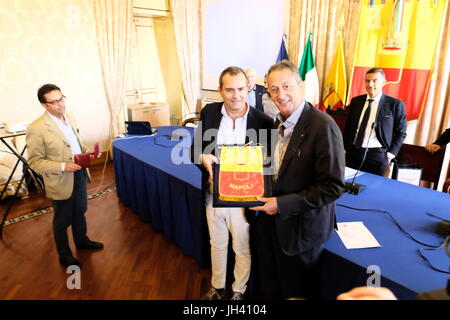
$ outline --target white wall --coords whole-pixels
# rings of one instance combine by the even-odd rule
[[[263,77],[271,65],[275,63],[279,51],[285,23],[285,1],[261,0],[206,0],[204,4],[202,29],[203,33],[202,54],[203,61],[202,84],[202,89],[216,90],[218,86],[218,78],[223,69],[231,65],[239,66],[244,69],[252,67],[258,76]]]
[[[87,0],[0,0],[0,123],[7,121],[32,121],[45,111],[37,100],[36,91],[42,84],[53,83],[59,86],[67,97],[66,107],[74,115],[80,129],[81,136],[88,145],[98,141],[105,151],[109,128],[109,114],[106,103],[97,48],[95,23],[93,11],[93,1]]]

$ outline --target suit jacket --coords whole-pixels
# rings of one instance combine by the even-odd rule
[[[29,125],[27,129],[26,140],[28,151],[28,162],[31,168],[43,177],[45,187],[45,191],[48,197],[53,200],[63,200],[67,199],[72,195],[74,180],[74,176],[73,172],[61,172],[61,162],[74,162],[71,148],[69,143],[62,132],[46,111],[44,114]],[[74,121],[66,113],[66,118],[69,122],[74,130],[75,134],[83,152],[87,150],[86,146],[82,144]]]
[[[440,137],[433,143],[437,145],[443,146],[449,143],[450,141],[450,128],[449,128],[443,133],[442,133]]]
[[[387,152],[397,155],[406,136],[406,116],[404,103],[400,100],[384,94],[382,94],[378,107],[375,123],[375,129],[376,137]],[[361,113],[368,95],[361,95],[352,99],[348,108],[349,112],[344,133],[344,140],[345,150],[350,150],[355,138]]]
[[[262,98],[264,94],[266,91],[265,87],[258,84],[256,84],[255,87],[255,108],[263,112],[264,112],[264,107]]]
[[[276,231],[281,248],[286,255],[297,255],[325,242],[331,235],[335,222],[335,200],[339,198],[344,191],[344,177],[345,159],[341,132],[339,128],[331,117],[315,108],[309,103],[305,101],[305,107],[295,127],[278,172],[278,176],[272,188],[273,194],[277,199],[279,214],[275,215]]]
[[[212,135],[209,140],[202,139],[208,129],[219,129],[222,116],[221,110],[223,102],[207,104],[201,111],[200,116],[200,124],[196,131],[193,143],[191,149],[191,159],[194,163],[198,162],[200,154],[205,153],[209,153],[214,154],[217,146],[216,136]],[[273,119],[259,110],[250,107],[247,117],[247,129],[255,129],[257,134],[256,141],[252,137],[252,141],[255,143],[259,142],[265,146],[267,156],[270,156],[270,130],[273,126]],[[209,175],[205,168],[201,165],[199,165],[202,172],[202,188],[206,190],[206,187]],[[253,212],[248,210],[245,211],[246,217],[250,223],[253,219]],[[267,134],[267,139],[260,135],[260,129],[264,129]],[[245,142],[247,143],[250,141],[249,136],[247,136]]]
[[[216,136],[212,135],[208,140],[202,138],[207,130],[212,129],[219,129],[220,124],[222,117],[221,109],[223,105],[223,102],[218,102],[214,103],[208,104],[201,110],[200,117],[200,125],[195,134],[191,155],[193,160],[197,162],[201,153],[210,153],[215,154],[215,150],[217,146]],[[247,129],[255,129],[257,134],[257,142],[252,139],[255,144],[261,140],[259,129],[265,129],[270,130],[273,126],[273,119],[264,113],[254,108],[250,108],[247,117]],[[265,145],[268,155],[270,155],[270,144],[266,146],[266,140],[261,142]],[[248,143],[250,140],[247,135],[245,142]],[[270,142],[269,138],[267,138],[267,142]]]

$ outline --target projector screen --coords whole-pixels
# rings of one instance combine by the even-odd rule
[[[228,66],[238,66],[244,69],[253,68],[259,78],[263,77],[270,66],[276,62],[283,34],[284,20],[284,0],[206,0],[204,4],[202,54],[203,58],[202,87],[207,90],[217,90],[220,73]]]

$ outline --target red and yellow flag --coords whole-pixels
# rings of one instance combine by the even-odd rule
[[[218,181],[218,191],[220,200],[231,201],[257,201],[258,196],[262,197],[264,194],[263,156],[262,146],[221,146],[220,167]]]
[[[345,60],[343,46],[342,33],[340,30],[338,33],[338,45],[331,65],[328,71],[324,84],[324,88],[322,104],[325,108],[330,108],[335,110],[341,108],[345,108],[346,97],[347,93],[347,86],[345,66]]]
[[[417,1],[395,0],[362,1],[361,13],[355,57],[350,98],[366,93],[364,81],[366,71],[373,67],[383,68],[388,83],[383,90],[386,94],[399,98],[405,102],[407,120],[417,119],[421,112],[429,85],[434,58],[442,23],[443,16],[447,1],[441,0],[425,0]]]

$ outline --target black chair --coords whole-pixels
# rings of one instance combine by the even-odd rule
[[[344,109],[333,110],[331,109],[327,109],[327,113],[333,118],[339,127],[343,135],[345,127],[348,115],[348,110]]]
[[[445,153],[445,145],[438,151],[433,154],[427,151],[424,147],[420,146],[413,145],[407,144],[403,144],[398,154],[395,158],[398,164],[407,164],[418,168],[422,168],[422,176],[421,180],[432,183],[432,186],[429,187],[436,190],[438,185]]]

